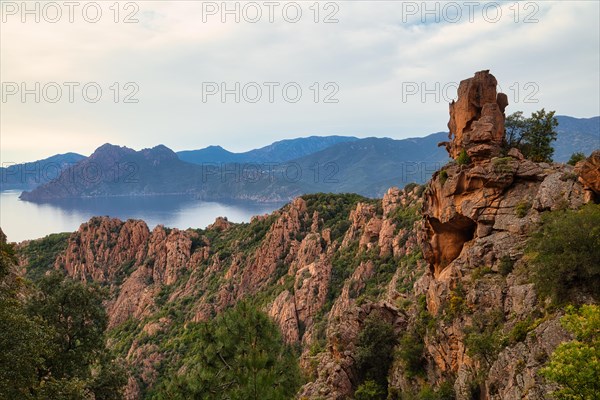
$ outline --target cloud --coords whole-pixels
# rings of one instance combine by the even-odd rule
[[[81,86],[76,91],[76,102],[61,101],[55,104],[14,101],[3,102],[0,126],[3,161],[25,161],[49,155],[54,152],[77,151],[88,155],[96,146],[109,141],[140,149],[162,143],[176,150],[219,144],[231,150],[244,150],[293,136],[339,134],[365,136],[414,137],[446,129],[448,96],[452,97],[452,85],[481,69],[491,69],[511,102],[509,110],[530,112],[542,107],[573,116],[586,117],[598,114],[600,80],[599,27],[597,2],[502,2],[499,21],[490,23],[496,3],[483,3],[475,9],[471,23],[463,3],[462,16],[457,23],[435,22],[436,15],[412,12],[411,5],[421,6],[422,2],[342,2],[320,3],[318,24],[310,2],[299,2],[303,15],[297,23],[288,23],[281,13],[284,3],[275,11],[273,24],[267,20],[267,8],[259,1],[264,16],[258,23],[234,22],[229,14],[227,23],[222,23],[219,15],[203,15],[207,2],[136,1],[139,10],[120,9],[119,20],[133,10],[139,23],[114,23],[110,3],[103,3],[103,18],[95,25],[77,17],[73,23],[22,22],[11,15],[2,23],[0,72],[3,82],[98,82],[104,93],[98,104],[82,101]],[[203,103],[202,90],[204,82],[226,83],[229,88],[255,81],[264,89],[262,101],[234,103],[232,94],[221,104],[218,94]],[[285,101],[282,86],[294,81],[302,88],[302,99],[296,103]],[[127,81],[138,84],[137,103],[122,103]],[[279,82],[273,103],[267,101],[265,82]],[[337,84],[336,103],[323,103],[324,97],[335,93],[328,81]],[[402,88],[417,83],[421,92],[407,97]],[[437,87],[449,89],[442,93],[423,94],[422,89],[431,90]],[[329,13],[340,22],[327,24],[322,22]],[[452,2],[439,3],[439,18]],[[524,23],[524,18],[532,15],[538,23]],[[120,99],[114,103],[116,81]],[[527,96],[538,103],[524,102]]]

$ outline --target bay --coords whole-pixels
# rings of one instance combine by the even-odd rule
[[[260,203],[247,201],[225,202],[212,202],[202,201],[189,196],[166,196],[120,197],[67,199],[45,203],[36,203],[19,200],[20,191],[2,191],[0,195],[0,226],[7,236],[8,241],[18,242],[43,237],[51,233],[76,231],[82,223],[87,222],[92,216],[108,216],[126,220],[131,218],[144,220],[151,229],[160,224],[167,227],[183,229],[192,228],[204,228],[220,216],[225,217],[232,222],[249,222],[252,216],[269,213],[281,207],[284,203]]]

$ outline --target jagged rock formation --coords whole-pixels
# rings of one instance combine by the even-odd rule
[[[358,315],[348,327],[349,331],[374,309],[380,310],[391,320],[397,320],[396,307],[387,302],[356,305],[356,297],[377,273],[379,260],[363,261],[347,281],[339,281],[341,295],[331,298],[332,276],[341,273],[333,269],[340,252],[347,252],[354,258],[371,251],[381,255],[381,260],[399,259],[418,250],[417,240],[412,230],[412,222],[404,224],[395,214],[404,208],[415,218],[420,200],[415,187],[408,193],[392,187],[380,202],[359,202],[347,209],[341,224],[331,225],[330,218],[336,214],[322,215],[313,203],[321,201],[298,198],[285,207],[271,215],[255,217],[250,224],[241,225],[219,218],[205,230],[178,230],[158,226],[151,230],[143,221],[135,220],[122,221],[105,217],[92,218],[69,237],[66,248],[55,260],[54,266],[75,278],[108,286],[112,295],[107,304],[110,330],[118,330],[135,322],[140,336],[126,346],[126,360],[140,372],[130,379],[127,392],[130,400],[144,397],[144,388],[156,382],[161,363],[166,362],[158,344],[141,338],[169,334],[180,324],[174,316],[183,312],[185,321],[206,321],[236,301],[251,296],[259,296],[266,292],[273,293],[264,306],[265,310],[279,324],[286,342],[302,346],[301,365],[308,370],[315,367],[315,355],[310,352],[315,342],[327,340],[328,331],[338,331],[337,321],[350,315]],[[387,291],[389,301],[397,299],[396,283],[415,279],[416,275],[397,275]],[[344,396],[352,393],[354,380],[335,379],[344,388],[340,393]],[[331,308],[331,317],[323,318],[324,308]],[[345,364],[351,374],[352,358],[348,357]],[[334,199],[324,210],[337,206]],[[355,338],[357,331],[347,333]],[[165,315],[164,308],[173,310]],[[329,366],[339,365],[330,360]]]
[[[496,92],[497,81],[495,77],[489,73],[489,69],[475,73],[474,77],[461,81],[458,90],[458,101],[450,103],[450,120],[448,124],[450,141],[447,145],[447,149],[451,157],[456,159],[463,149],[476,162],[498,155],[504,138],[504,111],[509,101],[505,94]]]
[[[504,109],[508,103],[504,94],[496,94],[497,80],[487,71],[480,71],[472,78],[462,81],[458,90],[458,100],[450,104],[450,120],[448,124],[452,140],[447,146],[450,156],[456,159],[464,149],[471,160],[470,165],[449,164],[436,173],[429,184],[425,199],[424,215],[426,222],[426,239],[423,244],[424,256],[429,262],[436,277],[462,252],[464,244],[475,238],[492,237],[489,243],[494,243],[497,236],[507,232],[522,235],[526,232],[526,227],[536,215],[528,210],[542,211],[568,204],[575,208],[583,204],[582,187],[574,181],[571,168],[546,164],[537,164],[525,159],[517,149],[511,149],[507,157],[499,157],[504,134]],[[488,255],[485,262],[492,263],[498,262]],[[517,207],[525,214],[519,217],[515,211]]]

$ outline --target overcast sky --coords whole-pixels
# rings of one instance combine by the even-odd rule
[[[445,130],[448,119],[448,100],[456,96],[456,84],[481,69],[490,69],[509,98],[509,113],[520,109],[528,113],[544,107],[563,115],[590,117],[600,114],[600,10],[598,1],[446,2],[428,2],[426,11],[422,2],[378,1],[294,2],[226,2],[229,10],[239,9],[239,23],[235,14],[224,14],[222,2],[178,1],[136,1],[112,6],[114,2],[80,2],[73,9],[63,3],[27,2],[31,15],[23,11],[21,2],[2,1],[0,69],[2,88],[0,128],[2,162],[24,162],[70,151],[88,155],[106,141],[138,149],[163,144],[177,151],[219,144],[232,151],[243,151],[286,138],[314,135],[342,135],[408,138]],[[223,102],[221,91],[223,84],[228,91]],[[23,97],[23,88],[31,92]]]

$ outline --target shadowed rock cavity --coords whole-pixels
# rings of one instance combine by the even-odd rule
[[[430,264],[434,276],[438,276],[447,265],[459,256],[465,243],[473,239],[477,224],[471,219],[461,215],[457,215],[449,221],[445,223],[440,222],[437,218],[431,217],[427,218],[428,232],[430,239],[430,250],[427,258]]]

